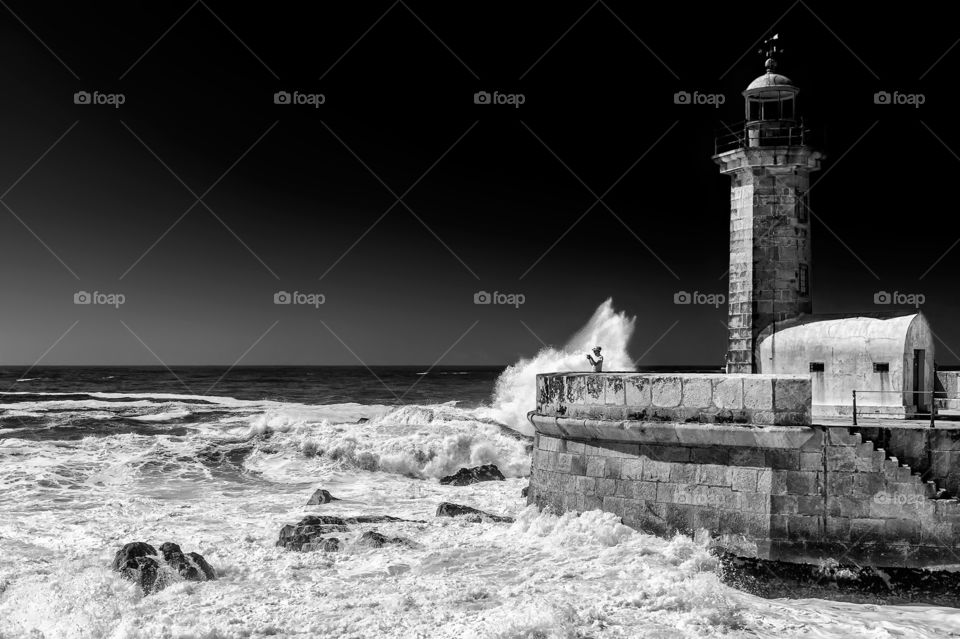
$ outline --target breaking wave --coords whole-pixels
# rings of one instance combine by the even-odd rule
[[[612,299],[608,299],[598,307],[585,325],[561,348],[545,347],[535,357],[522,359],[505,370],[497,380],[490,415],[495,419],[526,435],[532,436],[533,432],[526,418],[527,412],[535,408],[535,380],[538,373],[590,370],[586,356],[595,345],[603,347],[604,369],[615,371],[631,371],[636,368],[627,351],[627,346],[634,330],[636,318],[614,310]]]

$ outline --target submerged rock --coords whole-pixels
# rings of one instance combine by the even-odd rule
[[[347,532],[352,525],[402,522],[412,521],[384,515],[375,515],[351,517],[344,517],[324,515],[312,515],[304,518],[295,525],[286,525],[281,529],[276,546],[290,550],[301,551],[322,550],[330,552],[340,549],[340,543],[337,539],[337,547],[333,549],[332,544],[327,545],[333,534]]]
[[[192,581],[216,580],[216,574],[214,570],[199,553],[192,552],[184,554],[176,543],[167,542],[161,545],[161,552],[166,562],[183,578]]]
[[[153,591],[156,584],[159,568],[156,548],[144,542],[132,542],[125,545],[116,553],[112,563],[112,569],[121,573],[123,577],[137,583],[145,595]]]
[[[159,552],[151,545],[144,542],[134,542],[124,545],[116,554],[112,563],[112,569],[139,585],[144,594],[159,591],[169,583],[162,569],[165,565],[185,579],[193,581],[200,581],[216,579],[216,573],[201,555],[192,552],[184,554],[178,545],[171,542],[163,543]]]
[[[448,502],[442,502],[438,507],[436,514],[437,517],[463,517],[468,521],[475,523],[479,523],[486,520],[498,523],[511,523],[515,520],[510,517],[494,515],[472,507]]]
[[[112,565],[112,569],[116,571],[120,571],[138,557],[152,557],[158,554],[154,547],[144,542],[132,542],[124,545],[115,555]]]
[[[317,489],[312,495],[306,505],[317,505],[324,504],[339,500],[339,499],[332,496],[330,492],[324,489]]]
[[[471,468],[462,468],[453,475],[442,477],[439,483],[443,485],[464,486],[486,481],[501,481],[506,480],[504,476],[499,470],[496,465],[489,464]]]
[[[328,538],[324,540],[321,549],[325,552],[336,552],[340,550],[341,544],[339,538]]]
[[[410,546],[413,544],[408,539],[400,537],[388,537],[376,531],[366,531],[358,541],[356,545],[376,548],[380,548],[386,545],[399,545]]]

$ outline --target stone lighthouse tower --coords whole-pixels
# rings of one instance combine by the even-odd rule
[[[728,373],[754,373],[759,371],[755,353],[761,331],[778,322],[812,311],[810,284],[811,241],[807,191],[811,172],[819,169],[821,154],[810,146],[809,132],[804,127],[798,111],[798,89],[789,78],[776,72],[778,51],[775,36],[766,42],[766,72],[749,84],[744,92],[746,121],[717,139],[714,160],[731,180],[728,346],[726,368]]]

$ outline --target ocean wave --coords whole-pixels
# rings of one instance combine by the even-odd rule
[[[595,311],[584,327],[579,330],[562,348],[545,347],[533,358],[524,358],[507,368],[498,378],[489,415],[495,419],[526,435],[533,436],[533,430],[526,417],[527,413],[536,407],[536,375],[540,373],[591,370],[585,357],[594,346],[601,345],[603,352],[605,370],[634,370],[635,366],[626,349],[634,330],[636,318],[614,310],[611,299],[607,299]]]
[[[132,420],[144,422],[162,422],[182,419],[191,416],[193,413],[189,410],[181,408],[168,411],[142,415],[131,417]]]
[[[246,463],[249,467],[284,480],[305,480],[320,469],[304,463],[303,459],[315,459],[317,463],[367,471],[379,471],[419,478],[438,478],[452,473],[462,467],[494,463],[508,478],[528,475],[530,463],[529,441],[490,419],[477,414],[477,409],[461,409],[450,403],[425,406],[409,405],[394,408],[380,407],[381,413],[363,422],[333,424],[328,419],[302,412],[270,411],[253,419],[248,432],[250,436],[270,433],[270,438],[262,442]]]

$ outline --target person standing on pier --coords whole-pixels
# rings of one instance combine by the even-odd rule
[[[594,372],[602,372],[603,357],[601,354],[601,346],[596,346],[593,350],[594,358],[588,353],[586,357],[592,366],[593,366]]]

